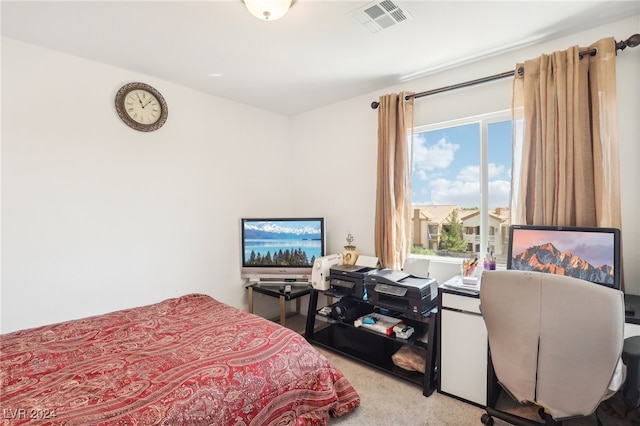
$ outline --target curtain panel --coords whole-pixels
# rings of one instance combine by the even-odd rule
[[[607,37],[590,46],[598,53],[580,58],[580,48],[576,46],[518,64],[516,70],[523,68],[524,74],[515,73],[513,88],[513,161],[511,199],[511,223],[516,224],[575,226],[621,227],[618,133],[617,129],[616,54],[615,39]]]
[[[413,108],[414,98],[405,101],[405,96],[413,94],[406,92],[384,95],[379,98],[378,117],[378,147],[376,200],[374,240],[375,252],[383,268],[402,269],[405,260],[408,255],[410,248],[411,214],[411,176],[410,159],[411,137],[413,126]]]

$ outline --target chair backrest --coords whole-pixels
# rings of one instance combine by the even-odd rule
[[[502,387],[520,402],[533,402],[543,407],[556,420],[592,414],[602,400],[608,396],[608,388],[620,360],[624,337],[624,299],[621,291],[567,276],[531,271],[483,271],[480,294],[481,310],[487,329],[490,351],[495,373]]]

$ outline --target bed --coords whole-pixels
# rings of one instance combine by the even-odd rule
[[[340,416],[359,406],[359,396],[347,379],[299,334],[268,320],[232,307],[203,294],[192,294],[151,305],[0,335],[0,402],[3,424],[130,425],[326,425],[331,416]]]

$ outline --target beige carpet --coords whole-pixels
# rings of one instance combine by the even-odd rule
[[[430,397],[424,397],[420,386],[405,381],[320,347],[316,346],[350,381],[361,397],[361,405],[355,410],[339,418],[330,419],[329,426],[453,426],[482,425],[480,418],[484,412],[481,408],[435,392]],[[598,414],[604,426],[619,426],[640,424],[636,412],[629,412],[624,419],[607,414],[611,407],[601,405]],[[503,394],[498,403],[498,408],[536,419],[537,411],[529,407],[519,407]],[[584,419],[564,421],[564,426],[597,426],[596,415]],[[495,426],[506,425],[501,420],[495,419]],[[611,400],[611,406],[615,406]]]

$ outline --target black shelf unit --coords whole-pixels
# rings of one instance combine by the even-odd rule
[[[430,396],[437,387],[437,370],[436,365],[437,339],[435,335],[437,328],[437,308],[423,315],[386,314],[401,318],[405,324],[413,326],[416,331],[409,339],[397,338],[393,335],[389,336],[360,327],[356,327],[351,323],[339,321],[320,313],[317,307],[318,295],[321,291],[313,289],[310,294],[309,306],[305,334],[306,339],[310,342],[334,351],[415,384],[422,386],[424,396]],[[395,365],[392,360],[392,355],[404,345],[408,345],[426,349],[425,373],[403,369]],[[316,328],[316,316],[327,318],[327,322]],[[419,341],[418,336],[426,336],[427,342]],[[335,297],[341,297],[341,295],[327,292],[325,294]],[[358,303],[368,304],[361,299]]]

